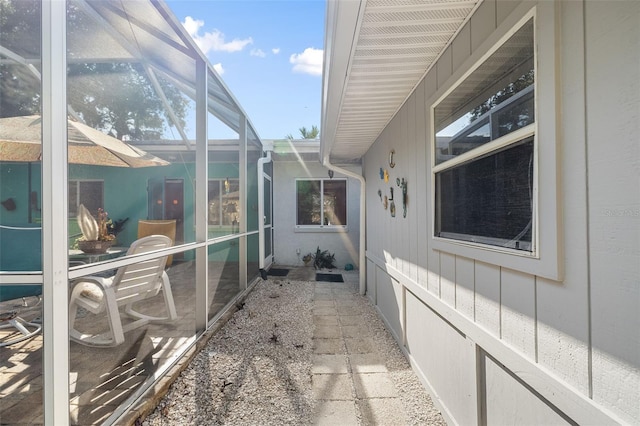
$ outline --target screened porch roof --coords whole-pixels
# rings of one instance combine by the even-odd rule
[[[207,63],[208,97],[208,111],[237,134],[246,114],[238,102],[165,3],[161,0],[118,1],[70,0],[68,4],[67,51],[68,64],[133,63],[141,65],[152,83],[159,77],[172,83],[190,98],[194,100],[196,89],[196,59],[201,58]],[[21,64],[39,79],[40,59],[40,31],[28,31],[29,20],[33,19],[30,14],[24,17],[27,27],[14,37],[3,37],[0,44],[0,63],[11,65]],[[258,135],[247,117],[247,140],[259,143]],[[33,22],[33,29],[39,28],[39,24]],[[168,116],[172,115],[167,102]],[[73,104],[69,112],[73,116]]]
[[[461,28],[478,5],[479,0],[369,0],[347,1],[328,1],[326,21],[322,109],[321,157],[339,163],[359,161]]]

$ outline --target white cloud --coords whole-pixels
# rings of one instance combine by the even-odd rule
[[[320,76],[322,74],[323,56],[323,49],[307,48],[300,54],[292,54],[289,60],[292,65],[293,63],[293,71],[307,74]]]
[[[250,55],[253,56],[264,58],[266,55],[266,53],[260,49],[253,49],[250,51]]]
[[[223,75],[225,71],[221,63],[217,63],[213,65],[214,70],[218,73],[219,76]]]
[[[280,48],[273,48],[272,51],[273,54],[275,55],[279,54],[280,50]]]
[[[253,43],[251,36],[245,39],[234,39],[230,42],[225,41],[225,35],[217,29],[205,33],[201,35],[199,34],[200,28],[204,26],[204,21],[200,20],[196,20],[189,16],[187,16],[182,24],[188,33],[194,40],[201,50],[206,54],[211,51],[216,51],[233,52],[240,51],[246,46]]]

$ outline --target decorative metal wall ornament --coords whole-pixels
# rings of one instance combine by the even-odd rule
[[[392,149],[389,154],[389,165],[392,169],[393,168],[395,167],[395,163],[393,158],[396,150]]]
[[[390,196],[389,200],[392,201],[394,200],[394,191],[393,187],[390,187]]]
[[[390,206],[390,211],[391,217],[395,217],[396,215],[395,201],[391,201]]]
[[[396,180],[397,185],[402,188],[402,193],[403,213],[403,217],[406,218],[407,212],[407,182],[403,177],[401,181],[398,177]]]
[[[383,206],[385,210],[387,209],[388,205],[388,199],[386,195],[385,195],[383,199]]]
[[[389,182],[389,174],[387,170],[385,168],[384,173],[384,179],[385,183]]]
[[[381,166],[379,171],[380,177],[380,179],[383,180],[384,178],[384,171],[382,167]]]
[[[380,199],[382,202],[382,191],[379,189],[377,193],[378,193]]]
[[[8,198],[0,203],[6,210],[11,211],[15,210],[16,208],[16,204],[14,199],[12,198]]]

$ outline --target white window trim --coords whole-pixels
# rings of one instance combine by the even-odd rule
[[[337,178],[333,179],[327,178],[296,178],[295,183],[295,203],[296,215],[294,228],[294,232],[306,233],[321,232],[348,232],[348,202],[349,204],[348,195],[348,179],[344,178]],[[297,225],[297,210],[298,206],[297,191],[297,185],[298,181],[321,181],[321,197],[324,198],[324,181],[345,181],[345,209],[347,217],[347,225],[326,225],[322,224],[324,216],[324,209],[321,208],[321,225]]]
[[[561,215],[560,211],[558,153],[560,130],[558,124],[560,83],[556,63],[559,59],[556,51],[557,15],[554,5],[542,2],[533,8],[525,4],[518,7],[457,71],[445,83],[429,102],[429,137],[431,208],[429,244],[432,249],[461,256],[555,280],[563,280]],[[435,211],[436,207],[435,186],[436,173],[476,157],[509,145],[530,135],[534,135],[534,176],[532,246],[534,252],[528,252],[473,242],[449,239],[435,236]],[[435,107],[532,17],[534,21],[534,66],[535,72],[534,103],[536,118],[534,123],[454,158],[436,165],[435,160],[436,143],[435,132]]]

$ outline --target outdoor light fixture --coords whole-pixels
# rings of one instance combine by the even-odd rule
[[[227,177],[224,182],[225,192],[227,195],[230,191],[230,185],[228,177]]]
[[[328,169],[328,175],[330,179],[332,179],[334,175],[334,171],[330,169],[329,171]]]

